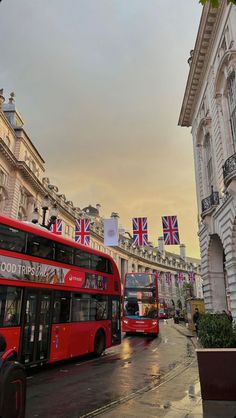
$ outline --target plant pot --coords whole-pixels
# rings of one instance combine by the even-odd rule
[[[196,349],[198,364],[202,399],[207,400],[236,401],[236,348],[208,348],[204,349]]]

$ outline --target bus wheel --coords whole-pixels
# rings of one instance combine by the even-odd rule
[[[96,335],[95,337],[94,344],[94,354],[98,357],[100,357],[103,352],[104,352],[105,348],[105,335],[103,331],[101,330],[99,330]]]
[[[158,337],[158,333],[153,333],[151,334],[152,338],[157,338]]]

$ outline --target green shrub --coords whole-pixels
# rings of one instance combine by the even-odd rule
[[[199,325],[198,337],[200,342],[204,348],[229,348],[236,347],[236,329],[234,325],[233,326],[226,314],[218,313],[207,313],[202,315],[200,320]]]

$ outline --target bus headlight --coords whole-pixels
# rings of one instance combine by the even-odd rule
[[[128,321],[127,320],[123,320],[124,323],[127,324],[128,324]]]
[[[158,325],[157,324],[157,321],[153,321],[152,324],[154,326]]]

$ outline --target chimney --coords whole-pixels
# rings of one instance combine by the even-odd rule
[[[186,256],[186,248],[185,244],[180,244],[180,257],[185,260]]]
[[[158,240],[158,250],[163,253],[164,253],[164,239],[163,237],[159,237]]]
[[[5,99],[3,95],[3,89],[0,89],[0,110],[3,110],[3,105],[5,101]]]

